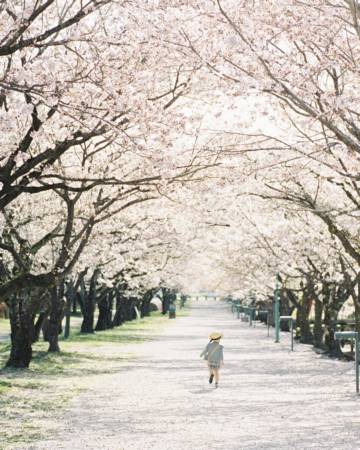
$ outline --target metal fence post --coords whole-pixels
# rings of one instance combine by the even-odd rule
[[[356,373],[356,391],[359,395],[359,337],[358,332],[356,332],[355,339],[355,355]]]
[[[280,307],[279,302],[278,283],[278,274],[276,277],[275,296],[274,311],[275,331],[275,343],[279,343],[280,341]]]

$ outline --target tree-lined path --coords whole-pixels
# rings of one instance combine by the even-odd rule
[[[0,431],[0,450],[27,449],[85,448],[108,449],[317,448],[360,449],[353,364],[331,360],[304,346],[289,354],[286,339],[276,345],[263,328],[252,329],[231,316],[224,303],[195,303],[192,315],[166,324],[175,302],[182,305],[191,292],[214,292],[260,310],[271,310],[274,296],[282,316],[295,316],[300,341],[327,354],[348,356],[353,349],[335,342],[334,329],[360,333],[360,101],[360,2],[355,0],[217,0],[157,1],[141,0],[0,0]],[[226,362],[219,391],[208,388],[205,363],[198,358],[210,332],[217,329],[225,332]],[[152,298],[161,312],[153,315]]]
[[[250,329],[247,324],[232,317],[224,302],[194,302],[191,315],[178,319],[153,341],[141,345],[138,358],[129,363],[117,374],[102,375],[92,390],[84,393],[74,400],[69,409],[59,417],[58,435],[51,440],[29,446],[29,450],[92,449],[112,450],[167,449],[175,450],[244,449],[358,449],[360,431],[359,402],[354,393],[353,364],[330,360],[315,354],[310,347],[297,345],[293,355],[288,350],[288,336],[284,335],[280,344],[275,344],[262,325]],[[210,388],[207,379],[207,372],[198,354],[206,343],[206,337],[212,329],[224,331],[225,364],[219,389]]]

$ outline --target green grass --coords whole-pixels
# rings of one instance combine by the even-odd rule
[[[29,443],[29,444],[41,439],[42,438],[42,434],[38,432],[37,428],[33,428],[28,424],[26,422],[27,428],[27,435],[25,436],[24,437],[23,433],[19,434],[15,434],[9,435],[6,430],[5,432],[6,438],[6,443],[9,448],[10,448],[11,444],[17,444],[21,442],[23,444]],[[17,445],[15,447],[19,448]]]
[[[5,393],[5,391],[9,389],[11,387],[11,383],[7,381],[1,381],[0,379],[0,395]]]
[[[136,345],[152,339],[174,322],[156,311],[149,317],[129,322],[113,329],[84,335],[79,333],[81,321],[77,318],[72,318],[72,329],[69,339],[60,338],[61,353],[47,353],[47,342],[39,342],[33,345],[33,359],[29,369],[24,370],[4,369],[0,370],[0,422],[2,430],[0,434],[0,450],[8,450],[35,441],[55,432],[56,425],[49,419],[51,413],[57,411],[67,405],[70,399],[89,388],[95,377],[107,373],[115,373],[123,366],[125,362],[136,357]],[[4,367],[9,355],[10,345],[6,342],[0,342],[0,367]],[[183,309],[177,309],[177,318],[183,317],[189,314],[189,306]],[[0,320],[0,334],[9,329],[8,321]],[[21,423],[21,434],[19,430],[18,423]]]

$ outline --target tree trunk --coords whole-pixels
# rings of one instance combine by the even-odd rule
[[[87,333],[91,334],[94,333],[94,308],[92,300],[86,291],[84,282],[82,284],[81,292],[82,290],[81,298],[82,300],[81,305],[82,309],[83,319],[81,326],[81,333]]]
[[[359,333],[359,337],[360,335],[360,308],[359,297],[360,291],[358,294],[358,299],[354,300],[355,318],[355,331]]]
[[[33,343],[38,342],[40,338],[40,333],[43,328],[44,323],[46,320],[48,316],[48,311],[41,311],[39,314],[35,324],[34,329]]]
[[[354,297],[356,298],[353,298],[355,314],[355,332],[356,330],[359,334],[360,337],[360,279],[357,286],[357,296]]]
[[[102,331],[108,329],[108,319],[109,315],[110,303],[109,294],[104,294],[98,302],[98,306],[99,314],[97,323],[95,329],[95,331]]]
[[[100,269],[95,269],[95,270],[91,278],[90,283],[89,292],[83,296],[83,321],[81,327],[81,333],[86,333],[90,334],[94,333],[94,315],[95,311],[96,289],[97,279],[100,273]],[[85,284],[86,283],[82,282],[82,290],[86,292],[85,289]]]
[[[116,305],[114,317],[112,322],[112,326],[115,327],[120,326],[123,322],[124,321],[123,314],[123,297],[120,292],[116,292]]]
[[[51,309],[49,317],[48,330],[48,337],[49,345],[48,352],[60,352],[59,341],[59,335],[61,332],[61,325],[64,314],[64,301],[63,297],[64,293],[64,282],[58,287],[53,287],[51,290]]]
[[[149,289],[144,295],[142,299],[140,308],[141,316],[141,317],[145,317],[150,316],[150,303],[153,297],[155,290],[153,289]]]
[[[182,309],[184,307],[187,300],[187,296],[183,294],[181,294],[180,301],[180,309]]]
[[[334,297],[334,290],[332,290],[329,296],[329,300],[325,307],[324,316],[324,323],[326,331],[325,338],[325,344],[327,348],[328,352],[330,356],[339,358],[343,356],[343,354],[339,342],[335,340],[336,323],[337,317],[338,312],[335,307],[336,303]]]
[[[92,334],[95,332],[94,327],[94,313],[90,311],[85,315],[82,322],[81,329],[81,333],[86,334]]]
[[[9,312],[11,328],[11,347],[10,356],[6,364],[6,367],[17,368],[28,368],[32,358],[32,343],[34,335],[34,319],[33,315],[26,306],[26,301],[22,296],[11,298]]]
[[[73,296],[72,298],[69,294],[66,298],[65,315],[65,324],[64,335],[64,339],[68,339],[70,335],[71,321],[71,306],[73,303]]]
[[[77,296],[75,295],[72,300],[72,313],[76,315],[77,313]]]
[[[322,325],[323,325],[322,321],[323,311],[323,304],[319,297],[317,295],[315,298],[315,317],[313,335],[314,333],[314,346],[320,349],[323,345],[323,335],[324,333]]]
[[[313,341],[312,333],[311,332],[310,325],[308,317],[308,309],[306,304],[303,299],[301,303],[300,307],[297,308],[297,319],[298,325],[300,329],[300,342],[304,344],[311,344]]]
[[[134,308],[134,303],[132,299],[131,298],[127,298],[124,304],[124,308],[125,318],[124,316],[125,321],[131,321],[135,319],[136,318],[136,314]]]
[[[131,297],[130,300],[130,321],[135,320],[136,320],[141,317],[140,316],[138,308],[138,304],[139,302],[138,298],[134,297]]]
[[[48,314],[44,319],[42,325],[42,329],[43,337],[45,342],[49,342],[49,319]]]
[[[170,303],[169,293],[167,289],[163,289],[162,304],[162,313],[163,315],[167,314],[169,309]]]
[[[74,284],[72,280],[71,280],[66,283],[66,289],[65,296],[66,300],[65,309],[65,323],[64,338],[66,339],[70,336],[71,316],[71,312],[74,304],[74,302],[76,306],[76,299],[77,295],[76,290]]]
[[[107,329],[109,329],[113,328],[113,322],[112,318],[113,314],[114,296],[114,293],[115,292],[111,291],[108,296],[108,308],[106,320],[107,323],[106,324]]]
[[[151,297],[150,299],[144,298],[141,303],[140,311],[141,315],[142,318],[150,316],[150,305]]]

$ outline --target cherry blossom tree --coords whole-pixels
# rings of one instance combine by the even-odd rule
[[[358,84],[357,55],[359,46],[358,3],[351,0],[272,1],[236,2],[232,0],[166,2],[96,1],[68,1],[30,0],[23,2],[3,2],[0,11],[0,189],[2,269],[0,295],[10,303],[14,336],[20,336],[18,349],[13,345],[14,356],[25,345],[26,360],[13,365],[28,365],[31,358],[31,336],[41,304],[50,307],[47,334],[51,350],[58,351],[58,333],[67,303],[79,293],[84,314],[83,333],[118,325],[136,313],[147,314],[150,298],[160,286],[165,292],[210,290],[249,299],[253,292],[267,301],[273,296],[275,273],[280,275],[282,302],[297,311],[303,341],[314,341],[317,346],[324,344],[323,321],[330,336],[340,308],[351,296],[358,310],[357,321],[360,330],[358,213],[360,201],[359,174]],[[315,309],[315,329],[310,331],[309,316]],[[101,311],[97,326],[93,320],[96,303]],[[20,311],[27,310],[27,319],[21,324]],[[69,299],[64,299],[66,287],[71,286]]]

